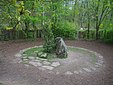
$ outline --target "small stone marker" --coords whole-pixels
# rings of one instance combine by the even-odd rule
[[[39,66],[42,66],[42,63],[38,62],[35,63]]]
[[[39,56],[43,54],[43,52],[38,52],[38,54]]]
[[[103,59],[103,56],[99,56],[99,58]]]
[[[91,67],[91,69],[95,71],[97,69],[95,67]]]
[[[61,73],[60,72],[56,72],[57,75]]]
[[[72,75],[73,73],[69,71],[65,72],[66,75]]]
[[[43,71],[47,69],[40,67],[39,67],[40,68],[38,69]]]
[[[101,66],[103,65],[100,63],[96,63],[96,65]]]
[[[50,65],[54,67],[60,66],[60,63],[58,62],[54,62]]]
[[[38,62],[36,62],[30,61],[29,64],[30,64],[37,67],[38,66],[42,66],[42,63]]]
[[[23,61],[21,60],[19,61],[17,62],[20,63]]]
[[[26,58],[24,58],[23,61],[28,61],[28,59]]]
[[[29,67],[29,65],[27,64],[23,64],[27,67]]]
[[[78,71],[74,71],[75,74],[79,74],[79,72]]]
[[[28,58],[32,60],[36,59],[34,58],[36,57],[29,56]]]
[[[98,63],[103,64],[103,60],[98,60]]]
[[[46,65],[50,65],[51,63],[47,61],[43,61],[43,64]]]
[[[79,73],[83,73],[82,69],[81,71],[80,69]]]
[[[85,70],[87,72],[91,72],[91,70],[87,68],[83,68],[83,70]]]
[[[47,57],[47,53],[44,53],[40,56],[44,57]]]
[[[99,68],[98,67],[100,66],[96,64],[95,67]]]
[[[17,57],[21,57],[21,55],[22,54],[18,53],[14,56]]]
[[[40,62],[40,60],[36,59],[35,58],[34,62]]]
[[[49,70],[53,70],[55,68],[51,66],[41,66],[44,68]]]

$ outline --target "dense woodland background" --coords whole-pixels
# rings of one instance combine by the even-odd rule
[[[111,0],[1,0],[0,3],[0,40],[7,40],[26,39],[30,39],[34,40],[37,38],[44,37],[43,33],[48,36],[52,34],[55,36],[53,37],[62,37],[65,39],[74,39],[93,40],[101,40],[107,42],[113,42],[113,1]],[[44,32],[43,32],[43,28],[46,31]]]

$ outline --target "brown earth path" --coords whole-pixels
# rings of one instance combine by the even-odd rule
[[[66,44],[72,46],[80,47],[84,48],[100,53],[104,58],[104,62],[106,66],[105,68],[104,68],[100,71],[95,72],[83,75],[82,74],[76,75],[56,75],[48,73],[45,71],[41,71],[36,68],[32,66],[28,67],[30,68],[24,66],[23,64],[16,63],[12,63],[12,61],[15,57],[13,56],[20,51],[18,50],[21,50],[25,48],[33,46],[40,45],[42,44],[42,40],[40,39],[36,40],[38,41],[14,41],[0,42],[0,83],[4,83],[3,84],[4,85],[113,85],[113,45],[109,45],[104,43],[102,43],[95,41],[82,41],[70,40],[66,40]]]

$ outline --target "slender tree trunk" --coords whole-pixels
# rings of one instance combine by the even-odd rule
[[[89,39],[90,27],[90,20],[88,18],[88,27],[87,38]]]
[[[99,25],[96,25],[96,40],[100,39],[99,38]]]
[[[95,10],[97,10],[95,12],[96,24],[96,40],[98,40],[98,36],[99,26],[99,14],[98,16],[99,8],[99,4],[100,0],[98,0],[98,2],[97,6]]]
[[[33,38],[34,36],[35,41],[37,37],[37,32],[35,24],[33,22],[34,33]]]
[[[87,38],[89,39],[90,27],[90,12],[88,10],[87,14],[88,18],[87,17],[88,21],[87,26],[88,29],[87,34]],[[90,2],[86,1],[87,5],[87,9],[89,9],[89,3]]]

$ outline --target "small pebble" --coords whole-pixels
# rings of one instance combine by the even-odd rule
[[[103,56],[99,56],[99,58],[103,59]]]
[[[91,70],[87,68],[83,68],[83,70],[85,70],[87,72],[91,72]]]
[[[66,75],[72,75],[73,73],[69,71],[65,72]]]
[[[41,66],[44,68],[49,70],[53,70],[54,68],[50,66]]]
[[[79,72],[78,71],[74,71],[75,74],[79,74]]]
[[[91,67],[91,69],[95,71],[97,69],[95,67]]]
[[[51,65],[51,66],[56,67],[60,65],[60,63],[58,62],[53,62]]]

